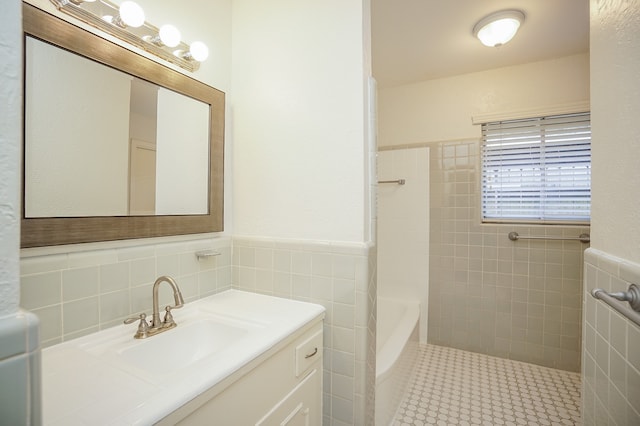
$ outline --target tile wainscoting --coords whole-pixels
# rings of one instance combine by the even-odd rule
[[[152,285],[160,275],[169,275],[176,280],[187,302],[231,288],[232,284],[231,251],[231,238],[220,237],[171,242],[160,242],[142,245],[130,245],[136,243],[122,243],[114,248],[102,248],[116,243],[98,243],[85,246],[68,246],[70,250],[83,250],[62,253],[61,248],[47,248],[23,250],[21,260],[21,306],[37,315],[41,322],[40,334],[43,347],[88,334],[119,324],[132,314],[144,312],[150,314],[152,306]],[[163,284],[160,288],[160,302],[164,305],[173,303],[172,293],[169,286]],[[218,251],[221,255],[198,260],[194,253],[208,249]]]
[[[323,390],[324,400],[324,425],[359,425],[372,424],[375,383],[375,346],[377,283],[376,274],[376,248],[365,244],[282,240],[259,238],[233,238],[233,249],[234,288],[321,304],[326,308],[324,335],[325,341]]]
[[[630,283],[640,284],[640,264],[636,264],[595,249],[589,249],[585,253],[584,324],[584,337],[582,370],[583,418],[585,426],[610,425],[640,425],[640,327],[636,325],[601,301],[597,300],[589,294],[595,288],[601,288],[608,292],[626,291]]]
[[[42,346],[48,346],[119,324],[132,314],[151,311],[153,281],[160,275],[169,275],[176,279],[187,302],[232,288],[317,303],[327,308],[325,326],[324,425],[364,425],[373,423],[375,386],[375,345],[377,285],[375,247],[365,244],[335,243],[247,238],[218,237],[140,245],[113,244],[113,248],[105,248],[101,243],[85,247],[75,246],[64,252],[59,248],[22,251],[21,264],[21,306],[40,317]],[[195,252],[207,249],[219,251],[221,255],[197,261]],[[161,304],[170,304],[174,301],[168,286],[161,286]]]

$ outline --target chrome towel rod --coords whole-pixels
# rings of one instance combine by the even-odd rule
[[[640,326],[640,287],[634,284],[631,284],[626,292],[609,293],[599,288],[593,289],[590,294],[595,298],[601,300],[610,306],[618,312],[639,326]],[[628,305],[623,302],[628,302]]]
[[[583,243],[590,243],[590,235],[586,233],[581,234],[577,237],[564,237],[542,236],[520,236],[517,232],[513,231],[508,234],[508,238],[513,241],[516,241],[520,239],[528,239],[551,240],[575,240],[579,241]]]
[[[405,179],[400,179],[396,180],[392,180],[378,181],[378,184],[394,184],[403,185],[406,183]]]

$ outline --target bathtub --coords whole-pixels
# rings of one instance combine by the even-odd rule
[[[420,302],[399,300],[378,297],[377,303],[376,369],[375,412],[375,425],[384,426],[391,424],[405,390],[414,367],[418,352]]]

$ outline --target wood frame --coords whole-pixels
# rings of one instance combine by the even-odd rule
[[[225,96],[223,92],[102,38],[23,2],[23,25],[24,37],[28,35],[97,61],[114,68],[209,104],[210,108],[209,207],[209,213],[204,215],[146,216],[86,217],[76,218],[26,218],[24,208],[24,161],[23,157],[21,239],[21,248],[93,242],[214,232],[223,231],[224,143],[225,107]]]

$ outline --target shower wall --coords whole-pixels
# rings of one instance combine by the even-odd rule
[[[575,241],[526,240],[510,241],[506,235],[512,230],[522,235],[574,237],[588,231],[588,227],[491,225],[481,225],[479,207],[479,139],[430,143],[431,217],[429,316],[428,342],[576,372],[580,370],[582,276],[583,254],[588,245]]]
[[[420,341],[427,342],[429,266],[429,148],[425,147],[397,148],[390,150],[381,150],[378,154],[378,181],[405,180],[405,184],[387,183],[378,184],[377,198],[378,210],[378,296],[392,299],[415,300],[420,302]]]

